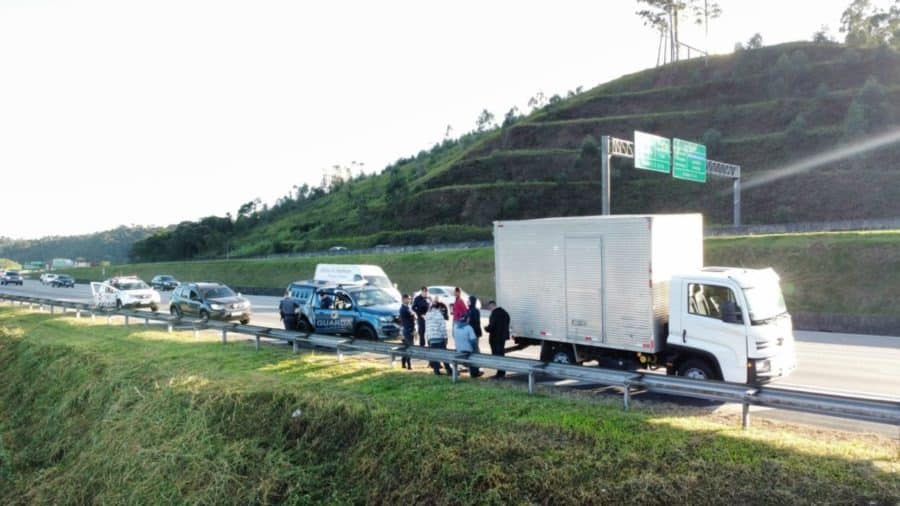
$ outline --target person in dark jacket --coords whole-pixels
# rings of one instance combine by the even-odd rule
[[[401,323],[403,345],[411,346],[413,343],[413,339],[412,335],[415,327],[415,317],[409,306],[410,298],[408,294],[404,294],[402,298],[402,303],[399,314]],[[411,359],[407,356],[402,356],[401,364],[402,368],[411,369]]]
[[[477,297],[473,295],[469,295],[469,305],[467,313],[466,320],[473,329],[475,334],[478,338],[482,337],[483,331],[482,333],[480,311],[477,306]]]
[[[488,325],[484,328],[489,334],[489,341],[492,355],[501,357],[505,355],[505,350],[506,342],[509,338],[510,316],[503,308],[496,305],[495,301],[492,300],[488,302],[487,308],[491,311]],[[505,378],[505,370],[497,370],[496,374],[492,377],[499,378]]]
[[[297,330],[297,315],[299,308],[299,304],[290,295],[289,291],[285,291],[284,298],[280,301],[279,308],[280,316],[286,330]]]
[[[425,317],[430,307],[428,294],[428,290],[426,286],[422,286],[419,294],[413,299],[412,310],[416,316],[416,320],[419,339],[419,346],[425,347],[425,327],[426,329]]]

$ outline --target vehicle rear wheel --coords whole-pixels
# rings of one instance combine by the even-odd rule
[[[361,325],[356,329],[355,336],[356,338],[366,340],[373,340],[377,339],[377,335],[372,327],[368,325]]]
[[[171,307],[170,305],[170,314],[175,317],[179,319],[181,319],[183,315],[182,314],[180,310],[177,306],[172,305]]]
[[[150,305],[150,307],[151,311],[156,312],[157,312],[159,308],[158,304],[154,303]]]
[[[244,318],[238,321],[243,325],[247,325],[250,321],[250,318]]]
[[[705,380],[716,379],[716,376],[709,364],[702,360],[696,359],[690,359],[683,363],[678,370],[678,375],[690,379]]]
[[[206,322],[209,320],[209,314],[206,310],[201,310],[199,314],[199,317],[201,321]]]
[[[312,326],[306,318],[301,318],[297,325],[297,329],[299,332],[308,333],[308,334],[314,332],[314,330]]]
[[[573,346],[564,344],[549,344],[547,350],[542,350],[541,360],[546,362],[564,364],[576,364]]]

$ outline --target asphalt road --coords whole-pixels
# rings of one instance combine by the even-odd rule
[[[900,400],[900,337],[819,332],[796,330],[795,335],[798,367],[790,377],[774,382],[775,385],[808,390],[839,391]],[[900,430],[896,427],[762,408],[754,408],[754,415],[771,419],[824,426],[845,430],[857,430],[878,432],[900,438]],[[26,280],[24,286],[2,286],[0,291],[17,294],[82,302],[91,302],[90,286],[80,284],[73,288],[52,288],[34,280]],[[247,296],[253,306],[252,324],[274,327],[281,325],[277,311],[279,298],[267,296]],[[511,354],[528,358],[537,358],[537,346]],[[168,311],[169,292],[162,292],[161,311]],[[490,350],[485,338],[480,349]],[[552,384],[571,383],[548,380]],[[581,388],[591,388],[582,383]]]

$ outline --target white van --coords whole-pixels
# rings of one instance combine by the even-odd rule
[[[318,264],[313,278],[317,281],[323,281],[335,283],[363,283],[383,289],[387,292],[400,303],[402,296],[395,284],[392,283],[381,267],[374,265],[346,264]]]

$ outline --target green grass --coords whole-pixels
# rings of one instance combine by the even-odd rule
[[[705,265],[743,266],[753,268],[772,267],[780,274],[787,303],[790,311],[843,314],[900,316],[900,309],[896,302],[900,297],[900,231],[887,231],[765,235],[705,239]],[[491,299],[495,293],[493,248],[477,248],[467,250],[253,260],[207,261],[142,264],[108,267],[106,274],[137,274],[147,281],[155,274],[170,273],[183,280],[218,280],[234,286],[280,288],[295,280],[312,277],[316,263],[363,263],[380,265],[402,291],[413,292],[423,284],[444,284],[462,287],[470,293]],[[99,268],[67,270],[80,279],[103,279]]]
[[[521,386],[478,384],[470,379],[454,385],[444,378],[389,369],[384,362],[352,357],[339,365],[331,354],[292,355],[286,350],[233,343],[224,347],[211,336],[195,340],[189,332],[172,334],[23,312],[3,307],[0,312],[0,500],[5,504],[115,503],[151,504],[350,503],[390,504],[541,503],[549,504],[620,503],[850,503],[895,504],[900,498],[898,443],[874,436],[852,436],[763,423],[743,433],[736,418],[639,402],[632,412],[624,412],[618,399],[572,400],[542,393],[530,397]]]
[[[104,275],[122,274],[135,274],[148,282],[155,274],[171,274],[182,280],[217,280],[236,287],[282,288],[294,280],[312,279],[317,263],[347,263],[380,265],[401,290],[407,292],[416,291],[422,284],[462,286],[469,293],[491,298],[494,294],[493,261],[493,250],[489,248],[391,254],[376,254],[311,257],[298,257],[258,260],[226,260],[137,264],[107,267]],[[101,267],[65,270],[78,279],[101,280],[105,278]]]

